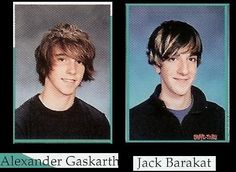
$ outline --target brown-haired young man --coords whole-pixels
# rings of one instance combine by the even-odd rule
[[[72,25],[65,23],[57,25],[46,33],[43,38],[40,45],[35,49],[36,67],[37,72],[39,75],[39,80],[44,87],[42,93],[36,95],[27,101],[16,110],[16,129],[15,133],[16,139],[109,139],[110,135],[110,126],[105,114],[76,97],[76,89],[80,86],[81,82],[93,80],[94,69],[93,65],[93,61],[95,57],[95,48],[87,33],[82,31],[75,25]]]
[[[147,54],[149,64],[153,65],[155,70],[160,76],[161,84],[159,84],[154,92],[149,99],[134,107],[130,111],[130,140],[197,140],[201,139],[208,140],[220,140],[224,139],[225,114],[224,109],[215,103],[207,101],[203,92],[198,88],[192,85],[197,72],[197,68],[201,61],[202,47],[202,43],[198,32],[190,25],[184,22],[171,20],[164,22],[154,30],[149,39]]]

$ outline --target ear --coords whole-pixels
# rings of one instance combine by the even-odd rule
[[[161,71],[160,66],[161,65],[155,64],[157,65],[154,65],[155,70],[159,75]]]

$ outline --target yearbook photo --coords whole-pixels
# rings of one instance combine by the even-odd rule
[[[112,20],[111,11],[112,3],[45,3],[14,3],[14,62],[13,66],[14,72],[14,113],[13,132],[14,143],[28,142],[33,143],[43,142],[54,143],[66,142],[77,143],[82,142],[111,143],[112,117],[112,63],[111,55],[112,51],[111,42],[111,26]]]
[[[200,141],[211,142],[229,142],[229,136],[229,42],[229,9],[227,4],[216,5],[212,4],[142,4],[126,4],[126,39],[127,43],[126,52],[126,142],[196,142]]]

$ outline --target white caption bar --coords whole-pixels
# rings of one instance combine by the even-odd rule
[[[49,166],[57,168],[118,168],[118,153],[23,153],[24,155],[29,157],[33,159],[40,159],[43,164]]]
[[[133,171],[216,171],[216,156],[133,156]]]

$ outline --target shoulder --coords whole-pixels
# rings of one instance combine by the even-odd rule
[[[103,114],[103,113],[93,106],[82,100],[76,97],[75,100],[75,105],[80,108],[84,111],[85,111],[92,114]]]
[[[224,125],[225,119],[225,111],[222,107],[215,103],[210,101],[206,101],[206,105],[204,110],[201,112],[203,113],[201,113],[205,120],[210,121],[211,121],[211,124],[216,123],[214,124],[222,123],[222,127]]]
[[[155,111],[155,107],[156,108],[154,104],[152,104],[154,103],[150,101],[150,99],[147,100],[137,105],[130,109],[130,114],[132,115],[145,114]]]
[[[15,110],[15,133],[16,138],[27,138],[27,133],[29,126],[31,117],[33,113],[37,96],[37,95],[29,99],[25,102],[19,107]]]
[[[36,96],[38,95],[35,95],[35,96],[29,99],[20,106],[15,110],[16,120],[19,120],[27,117],[27,114],[28,116],[31,112],[32,107],[34,107],[34,105],[33,105],[36,100]]]
[[[154,118],[160,115],[160,108],[153,102],[149,99],[147,99],[147,100],[130,109],[129,114],[130,123],[131,127],[145,126],[147,125],[143,125],[147,123],[148,124],[153,122]]]
[[[220,114],[218,115],[222,114],[225,114],[225,111],[222,107],[215,103],[210,101],[207,101],[207,107],[206,105],[207,110],[213,113]]]
[[[109,138],[110,136],[110,124],[105,114],[100,111],[91,105],[76,97],[75,99],[76,109],[78,109],[78,114],[82,114],[85,119],[90,127],[90,130],[93,134],[95,136],[98,138]]]
[[[76,97],[75,100],[75,104],[79,111],[81,112],[82,111],[85,115],[86,113],[86,116],[94,119],[98,119],[97,120],[106,118],[105,114],[100,111],[96,108],[82,100]]]

